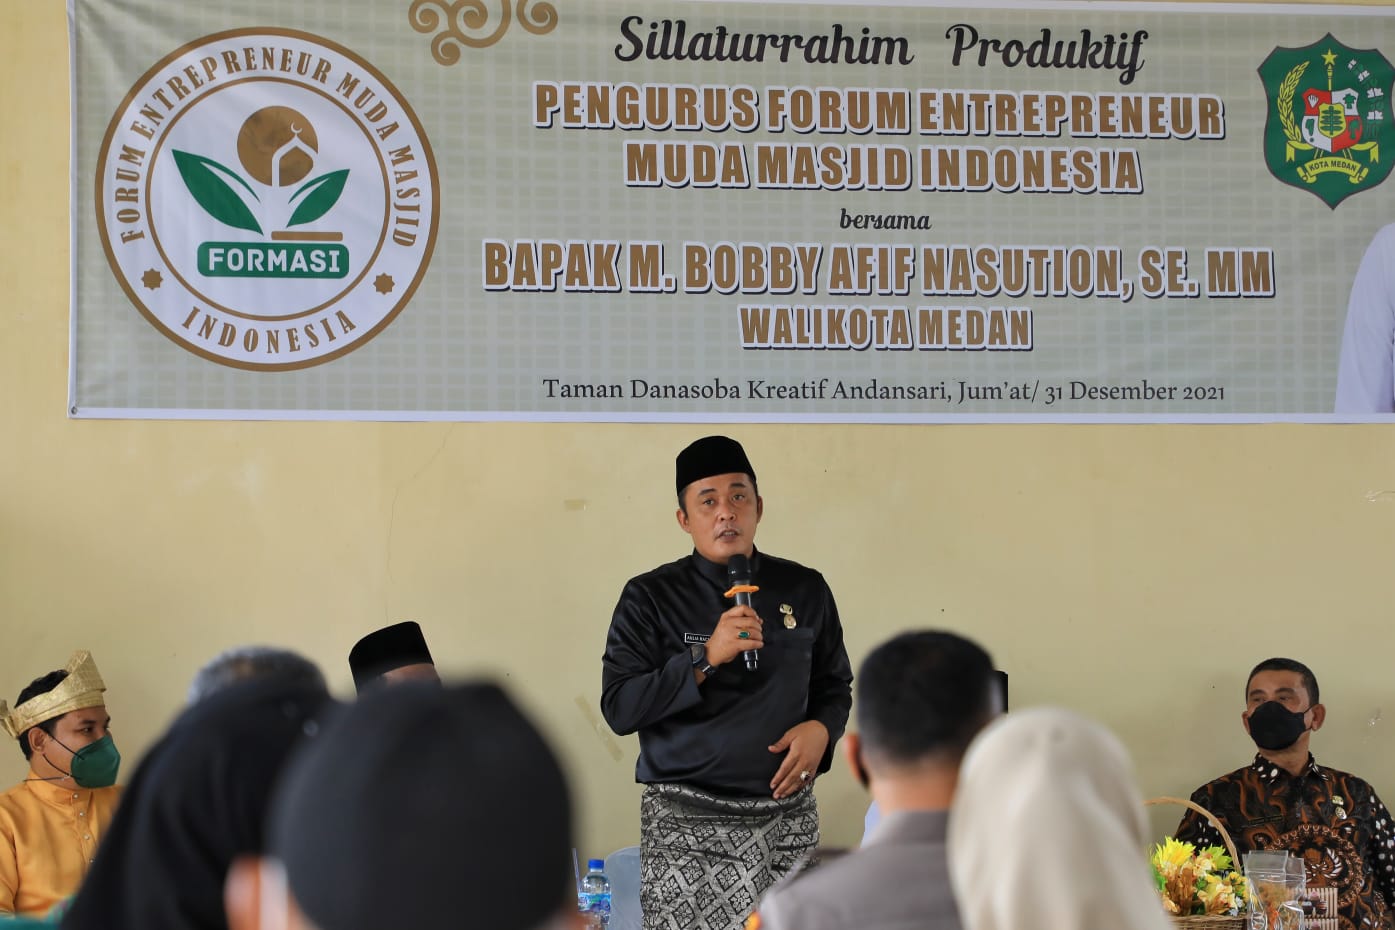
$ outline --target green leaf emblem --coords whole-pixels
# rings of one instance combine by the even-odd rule
[[[326,214],[335,204],[342,194],[349,172],[346,168],[326,174],[307,183],[297,190],[290,199],[291,204],[305,195],[288,221],[287,226],[295,226],[313,222]]]
[[[217,220],[232,227],[262,233],[261,228],[248,206],[225,178],[235,181],[255,200],[259,200],[251,187],[233,171],[209,158],[177,150],[171,150],[177,167],[186,186],[197,203]]]

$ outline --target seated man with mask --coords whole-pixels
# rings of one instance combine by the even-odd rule
[[[30,764],[30,773],[22,783],[0,795],[0,915],[43,915],[76,891],[95,855],[98,842],[117,805],[119,790],[115,785],[120,758],[109,733],[110,717],[105,708],[105,685],[88,651],[76,652],[66,667],[42,676],[23,689],[13,710],[0,699],[0,725],[19,741],[21,751]]]
[[[1248,676],[1242,723],[1259,750],[1251,764],[1200,787],[1190,799],[1215,814],[1231,835],[1241,856],[1252,850],[1286,850],[1305,861],[1309,887],[1335,887],[1341,928],[1390,928],[1391,904],[1395,902],[1395,833],[1389,813],[1366,780],[1317,764],[1309,750],[1310,735],[1322,727],[1326,714],[1313,673],[1306,665],[1288,658],[1272,658],[1259,663]],[[1222,845],[1218,832],[1205,820],[1190,810],[1180,823],[1175,836],[1199,846]]]

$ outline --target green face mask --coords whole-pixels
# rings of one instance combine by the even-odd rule
[[[90,789],[110,787],[116,783],[121,757],[110,735],[106,735],[101,739],[74,752],[69,773],[79,787]],[[55,742],[72,752],[66,745],[54,738]]]

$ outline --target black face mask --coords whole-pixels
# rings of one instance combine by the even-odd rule
[[[1308,728],[1303,721],[1307,711],[1290,711],[1277,701],[1270,701],[1260,705],[1250,714],[1249,721],[1250,736],[1260,749],[1272,751],[1281,751],[1293,745]]]

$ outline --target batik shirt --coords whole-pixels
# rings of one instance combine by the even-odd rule
[[[1392,925],[1391,903],[1395,903],[1395,832],[1389,812],[1368,783],[1358,777],[1316,764],[1310,754],[1306,766],[1295,776],[1258,754],[1252,764],[1208,783],[1193,793],[1190,799],[1213,813],[1226,826],[1241,856],[1252,850],[1286,850],[1305,859],[1308,885],[1338,888],[1338,922],[1342,930],[1388,930]],[[1217,831],[1203,818],[1189,810],[1178,827],[1176,837],[1202,846],[1223,845]]]

